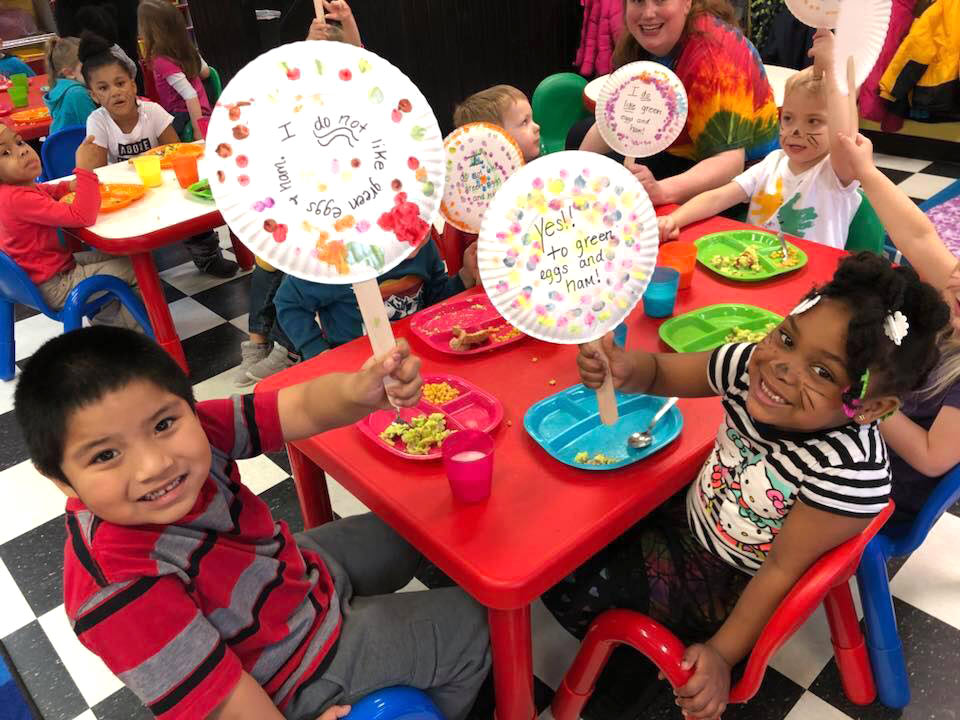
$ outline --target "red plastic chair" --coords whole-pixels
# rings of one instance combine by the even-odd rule
[[[783,600],[764,628],[749,657],[742,678],[731,690],[729,703],[746,703],[758,691],[770,659],[822,602],[828,618],[835,655],[846,695],[854,704],[865,705],[874,701],[876,690],[865,644],[851,596],[849,580],[857,568],[867,543],[876,535],[894,510],[892,500],[863,532],[825,554],[807,570]],[[680,669],[685,646],[667,628],[641,613],[624,610],[613,610],[602,613],[589,628],[578,653],[554,697],[551,709],[555,720],[577,720],[613,650],[617,645],[626,644],[636,649],[657,665],[674,688],[683,686],[693,673]]]
[[[452,276],[459,272],[462,267],[463,253],[468,246],[477,240],[477,235],[461,231],[447,222],[442,233],[438,233],[435,227],[431,229],[433,237],[446,264],[448,274]]]

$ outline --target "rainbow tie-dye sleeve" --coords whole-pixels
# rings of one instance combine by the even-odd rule
[[[698,162],[721,152],[741,147],[745,149],[747,163],[761,159],[778,146],[778,115],[773,93],[756,50],[743,33],[706,12],[695,21],[694,30],[677,60],[675,70],[686,90],[689,102],[687,123],[682,134],[668,151],[672,154]]]

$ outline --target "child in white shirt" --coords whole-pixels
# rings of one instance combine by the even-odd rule
[[[852,133],[852,114],[846,110],[847,98],[841,96],[833,75],[834,37],[827,29],[816,33],[810,54],[814,57],[814,65],[788,78],[781,115],[780,141],[781,147],[725,185],[698,195],[659,221],[661,242],[676,239],[682,227],[714,215],[749,199],[750,207],[747,222],[840,249],[844,249],[850,224],[860,205],[859,185],[846,163],[829,154],[831,143],[837,132]]]

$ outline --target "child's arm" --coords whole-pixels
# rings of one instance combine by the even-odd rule
[[[464,265],[458,275],[452,277],[448,274],[436,244],[431,237],[417,255],[418,260],[421,256],[426,266],[426,276],[423,289],[423,306],[426,307],[442,301],[476,284],[473,272],[468,266],[471,254],[476,252],[468,247],[464,254]]]
[[[106,166],[108,159],[107,148],[95,143],[96,136],[92,133],[87,136],[82,144],[77,148],[75,156],[76,167],[91,171],[99,167]]]
[[[208,716],[207,720],[283,720],[284,716],[277,708],[270,697],[258,682],[248,672],[243,672],[237,684],[223,703]],[[323,715],[319,720],[325,720]]]
[[[960,431],[960,408],[945,405],[937,415],[929,432],[901,412],[899,412],[880,425],[881,433],[888,446],[892,449],[911,466],[924,475],[933,478],[943,475],[960,462],[960,447],[956,440]]]
[[[422,381],[419,374],[420,360],[411,354],[408,344],[401,339],[394,350],[384,358],[370,358],[359,372],[349,374],[339,373],[324,375],[302,384],[281,390],[278,399],[280,421],[284,440],[291,441],[313,436],[331,429],[355,423],[375,410],[392,406],[405,407],[415,405],[420,396]],[[388,377],[393,380],[386,390],[384,382]]]
[[[809,54],[814,60],[814,69],[822,75],[827,97],[827,137],[822,139],[829,144],[833,144],[832,140],[840,133],[848,136],[857,130],[853,125],[853,116],[850,99],[847,95],[841,94],[834,72],[834,37],[832,31],[821,28],[815,34]],[[834,171],[843,188],[847,186],[857,177],[845,156],[831,154],[830,159]],[[848,92],[855,92],[855,88],[850,88]]]
[[[693,197],[672,213],[659,218],[660,242],[676,239],[681,229],[690,224],[718,214],[739,203],[745,202],[750,198],[738,183],[732,181],[722,186],[702,193]]]
[[[180,139],[172,124],[169,124],[158,136],[158,142],[162,145],[181,142]]]
[[[629,393],[647,393],[664,397],[715,397],[718,393],[710,386],[708,374],[712,352],[655,354],[642,351],[627,351],[614,345],[613,334],[609,332],[600,342],[608,360],[615,387]],[[581,377],[585,385],[595,389],[600,387],[606,375],[606,369],[592,345],[582,345],[577,360]]]
[[[870,517],[847,517],[817,509],[799,500],[793,506],[762,567],[748,584],[730,615],[713,637],[704,644],[693,645],[686,650],[683,663],[687,667],[695,667],[694,674],[686,685],[676,690],[681,709],[693,718],[716,718],[722,712],[729,698],[730,669],[748,655],[766,623],[784,597],[802,575],[821,555],[861,532],[870,522]]]
[[[24,201],[18,204],[18,214],[21,219],[37,225],[59,227],[84,227],[93,225],[96,221],[100,206],[99,180],[93,172],[77,167],[76,174],[76,193],[73,203],[61,203],[45,191],[40,194],[32,193],[24,197]]]
[[[327,19],[340,22],[344,37],[344,41],[358,47],[362,47],[362,43],[357,23],[351,9],[345,0],[323,0]]]
[[[894,244],[917,271],[921,278],[938,289],[944,288],[951,274],[957,266],[958,260],[944,245],[930,219],[896,185],[876,168],[873,162],[873,147],[871,141],[861,134],[854,136],[838,136],[832,155],[841,154],[850,164],[866,195]]]

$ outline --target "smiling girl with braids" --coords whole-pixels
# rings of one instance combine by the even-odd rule
[[[862,531],[888,503],[891,473],[878,422],[898,409],[901,396],[916,388],[939,359],[936,338],[948,321],[949,311],[934,289],[919,280],[913,269],[892,267],[884,258],[865,253],[842,260],[831,282],[809,293],[785,320],[759,344],[729,344],[707,353],[657,354],[615,348],[611,335],[602,340],[615,387],[626,392],[688,397],[721,396],[725,415],[712,451],[692,485],[635,526],[545,595],[544,602],[568,630],[580,637],[596,614],[608,608],[625,608],[647,613],[693,644],[686,649],[684,665],[695,670],[688,684],[675,690],[682,710],[690,718],[717,719],[727,705],[731,668],[747,655],[765,624],[788,590],[819,556]],[[600,387],[607,371],[594,350],[583,347],[578,358],[581,377],[588,387]]]

